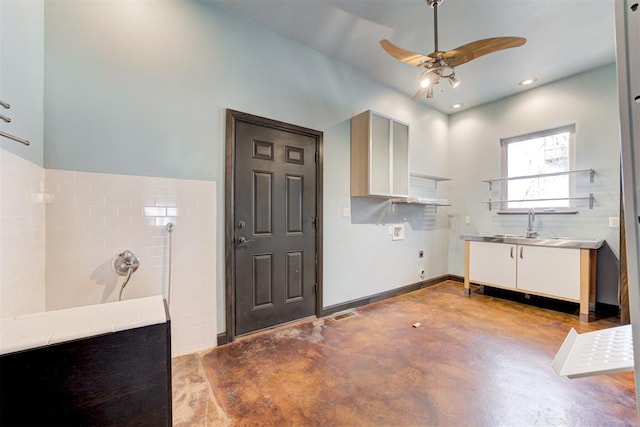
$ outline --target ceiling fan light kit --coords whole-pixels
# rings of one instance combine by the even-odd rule
[[[501,50],[521,46],[526,43],[526,39],[521,37],[495,37],[471,42],[449,51],[438,51],[438,25],[437,12],[438,6],[445,0],[426,0],[427,4],[433,8],[434,26],[434,51],[427,55],[415,53],[401,48],[385,39],[379,42],[385,51],[395,58],[405,63],[425,69],[418,79],[420,88],[412,99],[417,100],[425,96],[429,98],[433,98],[433,87],[443,79],[448,80],[452,87],[456,88],[461,82],[456,78],[454,68],[481,56]]]

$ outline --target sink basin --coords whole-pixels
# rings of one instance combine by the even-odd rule
[[[541,236],[539,235],[528,237],[522,234],[501,234],[485,233],[481,233],[478,235],[486,238],[507,239],[516,239],[539,240],[574,240],[568,238],[553,236]]]

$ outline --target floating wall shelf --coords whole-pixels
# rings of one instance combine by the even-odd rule
[[[489,183],[489,189],[492,190],[492,184],[495,182],[502,182],[515,180],[543,178],[557,176],[584,173],[589,173],[590,183],[594,182],[595,169],[590,168],[588,169],[571,170],[567,171],[547,173],[512,177],[504,177],[485,179],[481,181]],[[494,200],[490,199],[482,202],[488,205],[490,212],[492,209],[492,204],[502,204],[512,202],[536,202],[549,201],[572,200],[589,200],[589,209],[593,209],[594,205],[594,196],[592,192],[587,196],[566,197],[560,198],[548,198],[526,199],[510,199]]]
[[[489,183],[490,191],[492,188],[492,184],[495,182],[499,182],[515,180],[540,178],[565,175],[583,173],[589,173],[590,177],[590,183],[594,182],[595,169],[589,169],[571,170],[562,172],[558,172],[539,174],[522,176],[510,177],[502,177],[496,178],[484,179],[481,181]]]
[[[423,179],[430,180],[434,182],[434,188],[438,188],[437,187],[438,182],[447,181],[451,180],[451,178],[447,178],[438,176],[431,175],[417,172],[410,172],[410,177],[418,178]]]
[[[416,172],[410,172],[411,183],[410,187],[413,187],[413,192],[410,188],[411,195],[407,197],[399,197],[391,199],[391,204],[408,204],[439,207],[437,206],[450,206],[448,200],[439,198],[432,197],[426,193],[430,193],[437,189],[438,182],[449,181],[449,178],[428,174]],[[427,185],[422,185],[428,181],[434,182],[432,187],[430,183]],[[427,190],[425,194],[421,194],[421,191]]]
[[[490,211],[493,204],[499,204],[511,202],[530,202],[549,201],[572,200],[589,200],[589,209],[593,209],[594,203],[594,197],[593,193],[590,193],[589,196],[566,197],[564,198],[549,198],[527,199],[520,199],[498,200],[493,200],[491,199],[481,202],[489,205],[489,209]]]
[[[448,200],[442,199],[417,198],[412,197],[405,198],[393,198],[389,200],[395,204],[412,204],[430,206],[452,206],[448,202]]]

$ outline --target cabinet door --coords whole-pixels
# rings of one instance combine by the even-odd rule
[[[355,197],[364,196],[397,197],[408,197],[409,193],[409,126],[386,116],[368,110],[351,118],[351,195]]]
[[[391,195],[390,165],[390,158],[391,154],[390,149],[391,125],[391,120],[387,118],[372,113],[370,119],[371,132],[370,139],[370,156],[369,179],[370,186],[369,188],[371,195]]]
[[[393,123],[392,152],[392,195],[396,197],[408,197],[409,193],[409,130],[408,125],[394,121]]]
[[[556,297],[578,301],[580,300],[580,250],[568,248],[555,248],[535,246],[518,246],[518,264],[517,277],[518,289]]]
[[[472,241],[470,244],[469,267],[469,278],[471,282],[497,286],[505,288],[516,288],[516,245],[511,244],[479,242]]]

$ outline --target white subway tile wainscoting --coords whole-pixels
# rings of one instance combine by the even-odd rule
[[[140,266],[133,274],[122,295],[123,300],[159,295],[169,298],[169,235],[166,224],[175,224],[172,235],[170,308],[172,337],[172,352],[174,356],[216,346],[216,182],[44,169],[1,149],[2,182],[0,204],[2,217],[1,282],[2,318],[32,313],[117,301],[124,277],[117,275],[112,267],[113,259],[127,248],[140,258]]]
[[[112,268],[113,258],[127,248],[140,258],[140,265],[123,292],[123,300],[160,294],[169,297],[169,234],[166,228],[167,223],[174,223],[172,258],[170,307],[174,356],[216,345],[215,287],[216,187],[215,182],[70,171],[47,169],[45,173],[47,194],[46,219],[47,234],[46,245],[46,310],[116,301],[124,278],[116,275]]]
[[[0,149],[0,317],[4,318],[44,311],[45,307],[45,208],[43,195],[44,187],[44,169],[8,151]]]

